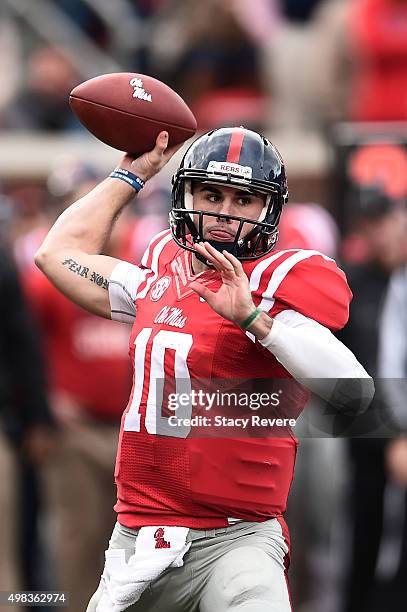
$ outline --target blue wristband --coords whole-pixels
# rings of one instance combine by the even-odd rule
[[[116,168],[108,177],[119,179],[124,181],[132,187],[137,193],[144,187],[145,183],[143,180],[131,172],[125,169],[121,168]]]

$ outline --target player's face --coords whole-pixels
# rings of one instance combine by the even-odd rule
[[[247,219],[258,220],[265,204],[265,195],[258,193],[252,193],[232,187],[215,184],[195,183],[193,190],[193,204],[194,210],[203,210],[221,215],[228,215],[247,218]],[[239,226],[239,220],[232,220],[214,216],[203,216],[203,236],[204,240],[210,240],[226,242],[233,241]],[[244,238],[253,228],[252,224],[245,223],[239,237]]]

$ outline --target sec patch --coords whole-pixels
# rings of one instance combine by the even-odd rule
[[[150,299],[153,301],[158,301],[171,284],[171,278],[168,276],[164,276],[153,284],[150,294]]]

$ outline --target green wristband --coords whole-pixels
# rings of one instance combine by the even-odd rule
[[[256,308],[240,325],[241,329],[246,330],[247,330],[263,311],[259,308]]]

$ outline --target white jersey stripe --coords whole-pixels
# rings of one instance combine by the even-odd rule
[[[259,305],[260,309],[267,311],[271,310],[275,302],[273,296],[284,279],[293,267],[298,263],[315,255],[320,256],[327,260],[335,261],[318,251],[310,250],[300,250],[288,258],[277,267],[272,274],[267,287],[262,296],[262,300]]]
[[[142,258],[141,262],[143,266],[151,269],[151,266],[148,265],[148,262],[152,245],[153,245],[153,243],[157,241],[157,239],[161,238],[171,230],[167,229],[160,232],[153,237],[150,241]]]
[[[149,277],[146,281],[145,286],[141,291],[136,294],[136,299],[144,298],[149,290],[153,282],[157,279],[158,275],[158,260],[160,255],[166,244],[172,240],[172,235],[173,234],[169,233],[162,238],[157,244],[154,248],[152,254],[152,260],[150,268],[154,273],[153,275]],[[166,234],[168,231],[166,229]]]
[[[269,257],[268,257],[255,266],[250,276],[250,288],[251,292],[256,291],[259,287],[262,274],[267,267],[274,261],[282,256],[287,253],[294,252],[298,252],[298,249],[291,249],[287,250],[280,251]]]

